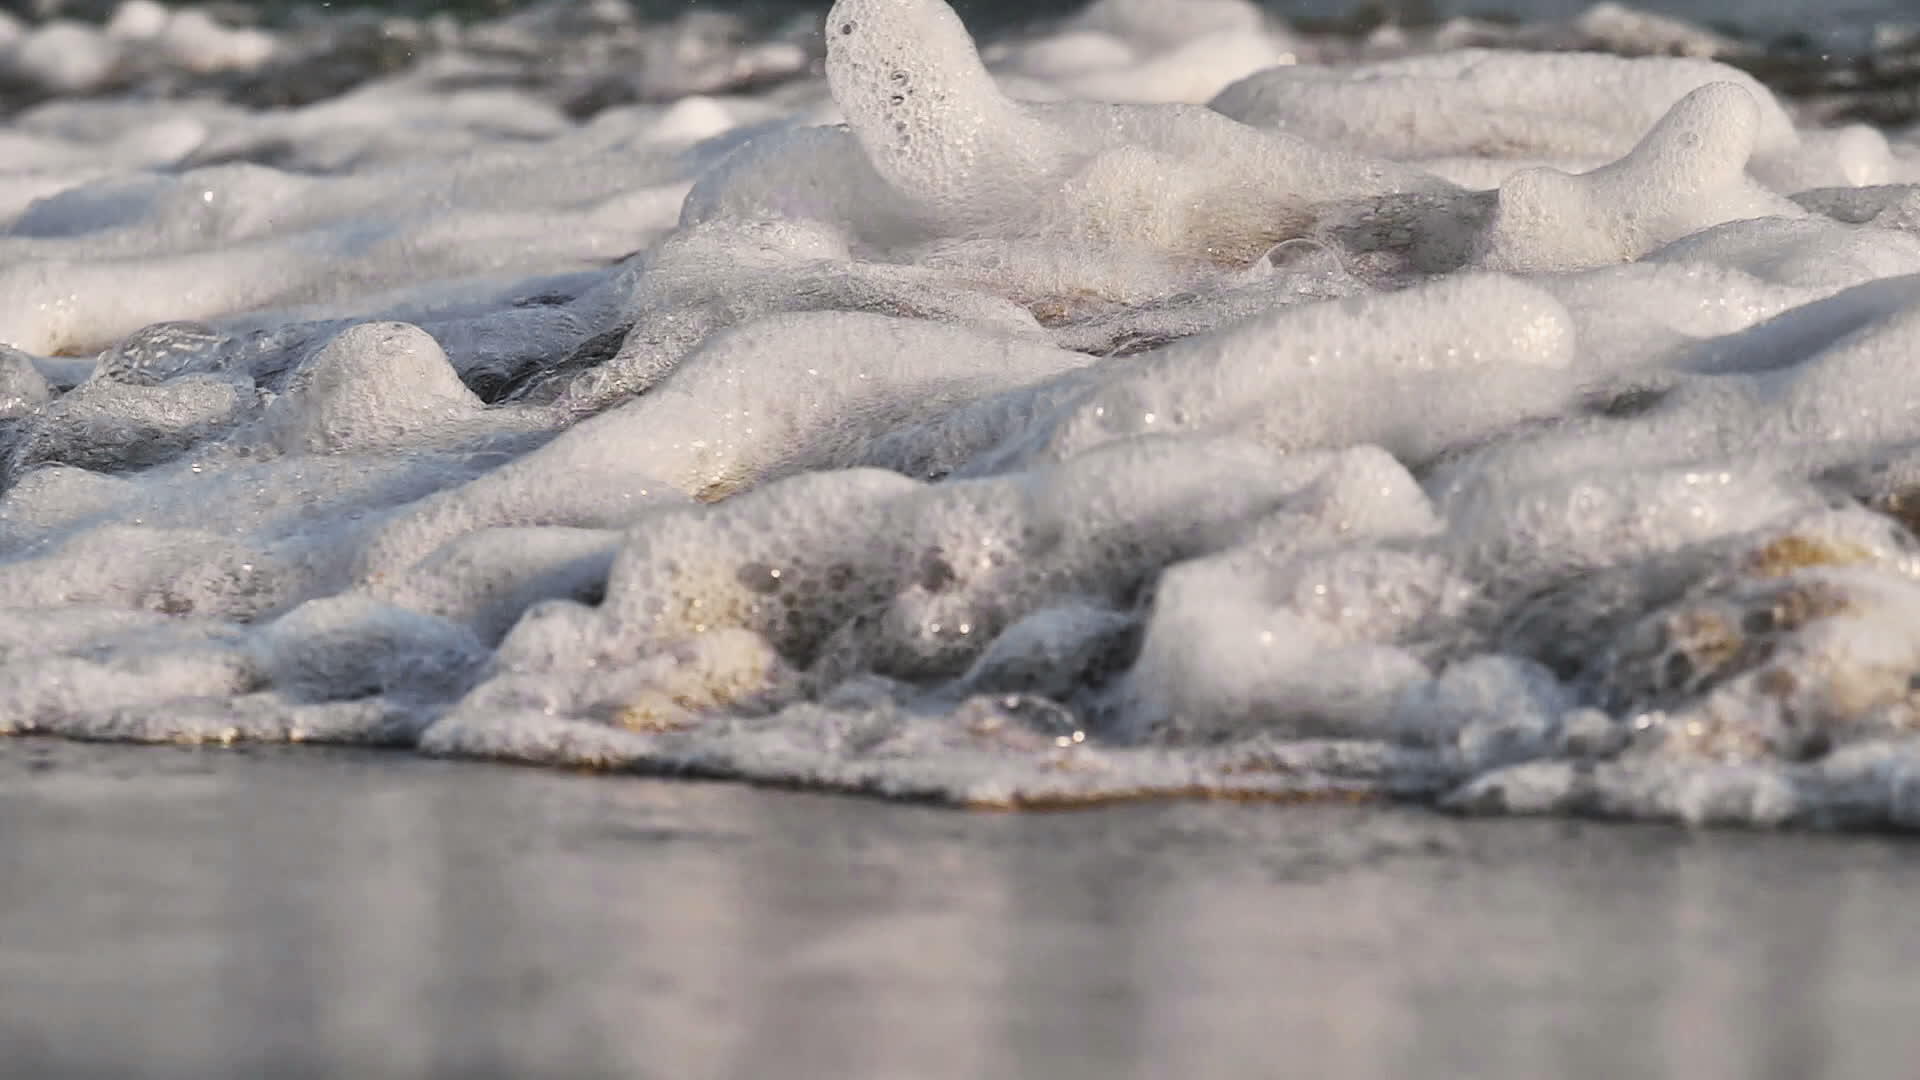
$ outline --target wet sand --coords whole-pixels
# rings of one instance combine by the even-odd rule
[[[594,776],[311,748],[221,750],[100,746],[0,739],[0,1056],[6,1076],[277,1077],[1468,1077],[1887,1077],[1908,1074],[1920,1050],[1920,852],[1901,839],[1686,831],[1564,822],[1460,820],[1408,809],[1171,803],[1036,815],[970,813],[739,786]]]

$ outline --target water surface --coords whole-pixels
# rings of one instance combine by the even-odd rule
[[[1470,821],[1371,806],[1267,807],[1181,801],[1057,815],[964,813],[736,786],[593,777],[370,753],[140,749],[11,739],[0,746],[0,1051],[18,1076],[874,1077],[1471,1076],[1486,1078],[1896,1076],[1914,1060],[1920,934],[1911,907],[1920,875],[1907,844],[1880,838],[1689,832],[1568,822]]]

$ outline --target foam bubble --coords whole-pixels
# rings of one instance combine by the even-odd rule
[[[827,73],[836,101],[872,165],[891,187],[911,201],[919,215],[949,229],[979,226],[1016,209],[1060,164],[1060,140],[1046,126],[999,92],[958,16],[941,0],[839,0],[826,16]]]
[[[1789,117],[1770,92],[1740,69],[1714,61],[1660,56],[1631,59],[1598,54],[1538,53],[1462,49],[1367,64],[1335,67],[1308,65],[1273,67],[1230,86],[1212,101],[1213,108],[1242,121],[1408,161],[1457,155],[1497,158],[1621,157],[1680,100],[1701,87],[1722,82],[1740,86],[1754,101],[1753,147],[1762,156],[1791,152],[1801,139]]]
[[[837,313],[774,316],[713,337],[650,393],[563,436],[554,454],[576,444],[620,445],[651,472],[687,492],[713,498],[777,475],[850,463],[870,440],[892,429],[930,418],[973,398],[1047,378],[1086,363],[1084,355],[1009,338],[884,316]]]
[[[1193,0],[1176,8],[1146,0],[1096,0],[1073,16],[1068,25],[1073,29],[1105,33],[1144,48],[1171,48],[1202,37],[1224,34],[1257,35],[1266,29],[1265,17],[1258,7],[1243,0]]]
[[[122,59],[119,45],[98,29],[78,22],[55,19],[42,23],[14,42],[5,55],[6,66],[17,77],[55,93],[79,93],[101,88],[113,77]]]
[[[1540,270],[1628,261],[1691,233],[1725,222],[1771,215],[1798,216],[1799,208],[1748,181],[1744,170],[1755,144],[1758,116],[1751,94],[1733,83],[1713,83],[1688,93],[1621,161],[1578,176],[1544,168],[1522,171],[1500,185],[1498,206],[1480,261],[1489,267]]]
[[[1058,78],[1056,83],[1071,97],[1096,101],[1120,103],[1182,103],[1205,104],[1232,83],[1255,72],[1294,61],[1286,46],[1263,33],[1224,30],[1192,37],[1142,59],[1111,63]]]
[[[1563,372],[1573,359],[1571,329],[1566,311],[1546,293],[1510,278],[1465,277],[1402,293],[1289,308],[1204,337],[1106,366],[1098,382],[1047,417],[1026,440],[1010,444],[1002,453],[1053,461],[1126,437],[1194,431],[1233,431],[1286,450],[1375,443],[1418,461],[1534,414],[1558,412],[1578,383]],[[1504,395],[1439,394],[1438,388],[1496,372]],[[1400,328],[1399,333],[1380,333],[1383,324]]]
[[[453,372],[437,342],[418,328],[398,323],[366,323],[344,330],[296,369],[285,392],[272,401],[261,419],[264,432],[283,449],[318,452],[391,446],[420,432],[444,429],[449,422],[476,415],[481,404]]]
[[[959,19],[941,0],[845,0],[828,15],[828,73],[834,96],[869,164],[914,217],[936,234],[1038,236],[1048,243],[1105,251],[1148,251],[1242,267],[1280,241],[1302,233],[1320,204],[1343,197],[1446,188],[1444,182],[1392,164],[1257,131],[1196,108],[1022,103],[1009,100],[993,82]]]
[[[52,399],[52,390],[29,356],[16,350],[0,350],[0,420],[16,420],[31,413]]]

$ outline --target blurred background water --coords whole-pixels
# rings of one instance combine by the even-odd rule
[[[42,46],[27,69],[0,71],[0,116],[61,96],[127,95],[148,98],[217,98],[252,108],[292,107],[324,100],[452,51],[480,58],[494,84],[525,90],[535,87],[577,121],[619,104],[672,102],[690,94],[757,93],[806,75],[820,60],[819,26],[829,0],[204,0],[194,14],[233,27],[260,27],[275,42],[263,63],[180,67],[152,50],[107,44],[95,78],[39,70],[72,68],[71,45],[137,9],[133,23],[168,18],[156,0],[0,0],[17,34],[19,20],[67,35],[68,45]],[[1779,94],[1814,109],[1801,122],[1828,123],[1858,121],[1899,128],[1920,119],[1920,9],[1914,0],[1842,0],[1815,15],[1799,0],[1647,0],[1627,7],[1609,0],[1260,0],[1302,37],[1385,52],[1439,37],[1485,45],[1710,56],[1741,66]],[[1038,30],[1082,8],[1088,0],[952,0],[977,36],[987,41]]]
[[[1920,26],[1920,7],[1912,0],[1841,0],[1817,5],[1806,0],[1643,0],[1630,5],[1637,9],[1680,17],[1711,27],[1753,37],[1852,35],[1879,25]],[[1265,6],[1284,18],[1399,22],[1416,24],[1465,15],[1522,21],[1568,19],[1590,7],[1593,0],[1260,0]],[[223,15],[281,20],[302,10],[371,9],[415,15],[447,14],[479,18],[531,5],[538,0],[213,0],[200,6]],[[630,0],[631,6],[647,17],[667,19],[698,9],[743,13],[774,22],[825,11],[831,0]],[[1087,0],[954,0],[954,5],[975,28],[992,31],[1062,15],[1082,7]],[[31,18],[66,17],[103,21],[117,5],[117,0],[0,0],[0,8]]]

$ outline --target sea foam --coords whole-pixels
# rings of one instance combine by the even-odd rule
[[[1606,4],[1566,27],[1391,29],[1359,41],[1286,26],[1242,0],[1102,0],[1070,19],[980,48],[944,0],[838,0],[812,39],[758,38],[709,17],[651,27],[587,5],[544,7],[487,22],[389,25],[412,56],[367,48],[363,21],[269,31],[130,0],[105,25],[0,23],[0,66],[19,95],[0,201],[0,731],[136,741],[315,740],[658,774],[727,777],[983,806],[1056,806],[1160,795],[1416,798],[1463,810],[1850,827],[1920,824],[1919,593],[1920,144],[1910,132],[1818,123],[1733,65],[1737,42]],[[1569,42],[1683,57],[1568,52]]]

